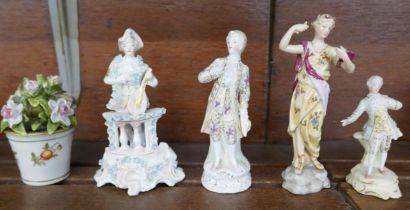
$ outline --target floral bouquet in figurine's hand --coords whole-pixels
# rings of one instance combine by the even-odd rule
[[[7,104],[2,107],[1,112],[2,119],[0,128],[0,132],[9,129],[14,132],[21,135],[27,135],[27,133],[47,131],[48,134],[52,134],[59,130],[66,130],[70,128],[75,127],[77,123],[75,115],[75,110],[76,106],[74,98],[63,90],[58,76],[50,76],[46,79],[43,75],[37,75],[35,80],[29,80],[28,78],[24,78],[22,83],[18,87],[15,93],[9,97]]]

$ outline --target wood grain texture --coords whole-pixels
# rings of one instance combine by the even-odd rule
[[[108,101],[111,90],[109,86],[103,83],[103,78],[112,59],[118,53],[117,40],[128,26],[135,29],[143,39],[145,46],[139,53],[153,70],[159,81],[159,85],[156,89],[148,88],[148,94],[152,107],[162,106],[167,108],[167,113],[158,123],[158,130],[159,138],[171,142],[208,142],[208,136],[199,132],[204,117],[207,101],[212,85],[208,84],[200,84],[197,80],[197,74],[216,58],[227,55],[225,39],[227,34],[230,30],[237,29],[243,30],[248,36],[248,45],[243,56],[243,61],[250,67],[251,83],[250,117],[252,121],[252,130],[248,138],[243,142],[263,142],[264,138],[267,98],[266,100],[268,55],[269,0],[253,1],[236,0],[227,2],[215,0],[205,1],[194,0],[172,1],[167,0],[155,1],[133,1],[129,0],[112,2],[108,0],[79,1],[79,22],[81,61],[82,93],[81,104],[78,111],[79,119],[79,125],[76,134],[76,139],[87,140],[105,140],[106,136],[104,123],[100,113],[106,111],[105,105]]]
[[[321,192],[307,196],[295,196],[280,188],[252,188],[242,193],[236,194],[221,194],[210,192],[201,187],[159,187],[152,191],[147,192],[137,197],[128,197],[125,191],[109,186],[100,188],[90,185],[57,185],[37,188],[21,185],[3,185],[0,189],[0,208],[5,209],[23,208],[24,209],[46,209],[51,207],[55,209],[213,209],[294,209],[331,209],[335,210],[344,209],[349,209],[349,207],[337,191],[328,189]]]
[[[341,141],[325,141],[323,147],[325,159],[322,161],[329,173],[329,177],[332,181],[332,188],[323,190],[318,193],[301,196],[293,195],[280,187],[282,180],[280,174],[291,161],[287,158],[292,150],[291,145],[269,144],[271,145],[253,144],[244,145],[244,152],[252,164],[252,188],[242,193],[228,195],[213,193],[206,190],[201,186],[200,181],[203,168],[199,162],[203,160],[207,150],[207,144],[197,144],[175,143],[171,145],[177,154],[179,162],[183,168],[186,175],[185,179],[174,187],[167,187],[161,184],[151,191],[143,193],[136,197],[128,197],[125,190],[118,189],[108,184],[100,188],[96,187],[92,177],[98,168],[97,163],[105,146],[104,142],[86,141],[78,141],[73,143],[73,157],[70,177],[57,185],[38,187],[23,185],[20,180],[19,173],[8,144],[0,141],[0,209],[43,209],[47,207],[53,209],[333,209],[409,209],[410,188],[408,164],[410,159],[408,154],[410,143],[403,141],[398,143],[392,149],[387,166],[395,171],[399,177],[403,197],[398,200],[383,201],[374,197],[361,195],[354,191],[344,180],[347,171],[359,161],[360,148],[348,143],[343,145]]]
[[[35,78],[35,75],[41,73],[45,75],[58,74],[56,59],[54,51],[54,46],[49,18],[47,0],[18,0],[16,1],[2,1],[0,8],[0,64],[1,68],[0,85],[0,105],[5,104],[10,94],[14,93],[18,85],[22,80],[23,77]]]
[[[336,68],[331,69],[332,75],[330,79],[331,93],[329,101],[328,112],[324,123],[323,138],[329,140],[350,138],[352,134],[363,126],[366,117],[362,117],[357,123],[345,128],[340,127],[340,121],[352,113],[361,99],[367,95],[366,81],[372,74],[378,74],[384,78],[384,85],[381,92],[397,99],[406,104],[410,104],[410,80],[404,78],[410,77],[410,63],[408,59],[410,55],[410,28],[407,23],[410,18],[410,2],[397,0],[387,1],[374,1],[370,0],[358,1],[351,1],[345,0],[339,1],[323,0],[311,2],[303,1],[286,1],[280,0],[275,3],[273,50],[274,70],[275,74],[271,77],[272,83],[270,91],[269,142],[273,143],[282,142],[291,143],[291,139],[287,132],[289,107],[292,93],[291,85],[295,75],[294,70],[295,56],[280,51],[278,45],[281,38],[291,25],[314,20],[318,13],[328,13],[336,16],[336,27],[327,40],[330,45],[337,46],[341,45],[348,49],[353,50],[357,55],[354,61],[356,65],[356,73],[348,74]],[[401,139],[408,140],[407,134],[410,130],[410,108],[406,105],[399,111],[392,111],[391,114],[405,135]],[[310,40],[314,37],[311,27],[308,31],[294,37],[291,43],[297,43],[302,40]]]
[[[126,27],[132,27],[139,33],[145,42],[145,46],[140,53],[153,69],[160,82],[156,89],[149,88],[148,93],[153,108],[161,106],[167,108],[167,114],[159,121],[158,128],[159,139],[171,142],[186,142],[207,143],[208,136],[199,132],[204,115],[207,101],[212,85],[197,83],[197,74],[217,57],[226,56],[225,38],[229,30],[236,29],[243,30],[248,36],[248,46],[244,53],[243,60],[251,69],[251,100],[249,113],[252,121],[252,129],[249,137],[244,139],[243,143],[262,143],[267,137],[270,143],[291,143],[287,132],[289,104],[292,90],[294,56],[279,51],[278,46],[281,37],[292,24],[313,20],[318,13],[329,13],[337,17],[336,26],[328,40],[331,45],[341,45],[356,52],[357,56],[355,60],[357,71],[351,75],[334,68],[329,82],[332,89],[328,112],[323,131],[323,138],[327,140],[350,139],[353,133],[361,129],[366,117],[362,117],[358,122],[345,128],[341,128],[339,121],[351,114],[361,98],[367,94],[365,83],[368,77],[373,74],[384,76],[385,82],[381,92],[402,101],[405,105],[402,110],[390,112],[404,134],[403,140],[408,140],[407,134],[410,130],[410,110],[406,104],[410,104],[410,98],[407,93],[410,87],[409,73],[410,41],[410,28],[407,23],[410,18],[410,2],[397,0],[387,1],[341,1],[321,0],[313,2],[301,1],[272,1],[274,10],[270,13],[271,0],[255,1],[236,0],[227,2],[216,0],[172,1],[168,0],[152,1],[136,1],[126,0],[113,2],[108,0],[79,1],[79,27],[80,35],[82,95],[78,111],[79,123],[76,134],[76,140],[105,141],[107,136],[102,116],[111,90],[102,80],[113,57],[118,54],[117,41]],[[0,10],[0,64],[3,68],[0,80],[0,102],[5,103],[9,94],[13,92],[23,76],[33,77],[36,73],[57,74],[57,68],[46,0],[3,1]],[[310,30],[294,38],[293,43],[312,38],[313,32]],[[268,76],[269,59],[273,60],[273,74]],[[269,27],[273,27],[272,44],[269,46]],[[265,135],[265,121],[268,117],[268,136]],[[271,82],[269,103],[267,100],[269,80]],[[270,46],[272,50],[272,58],[268,58]]]

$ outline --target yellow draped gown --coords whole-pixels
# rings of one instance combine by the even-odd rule
[[[298,162],[302,161],[303,156],[307,156],[311,159],[316,159],[319,157],[321,134],[322,125],[326,113],[318,93],[308,77],[305,65],[303,64],[301,69],[297,74],[297,78],[298,82],[294,90],[291,101],[289,120],[288,133],[293,137],[294,156],[292,164],[296,167]],[[312,52],[313,50],[309,50],[309,56],[308,58],[311,65],[324,80],[328,80],[330,76],[330,68],[331,64],[336,65],[338,61],[337,55],[334,47],[329,46],[319,53]],[[296,130],[299,129],[304,145],[304,153],[298,155],[297,147],[297,143],[295,140]],[[311,49],[311,45],[309,42],[308,47]]]

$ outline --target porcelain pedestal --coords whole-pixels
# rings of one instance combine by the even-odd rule
[[[110,144],[105,150],[104,156],[98,163],[102,166],[96,173],[94,177],[98,187],[110,183],[121,189],[128,189],[128,195],[133,196],[137,195],[141,192],[152,190],[158,183],[164,183],[169,186],[173,186],[184,179],[185,175],[182,169],[177,166],[177,156],[167,143],[161,142],[158,146],[158,140],[156,132],[156,124],[158,120],[166,111],[164,108],[149,109],[146,113],[136,116],[124,113],[112,112],[105,112],[103,115],[106,121],[107,130]]]
[[[252,181],[250,171],[251,167],[249,162],[243,154],[241,150],[241,144],[240,139],[231,145],[225,144],[222,138],[221,141],[217,142],[213,140],[210,141],[210,145],[207,157],[204,163],[201,181],[202,184],[207,190],[218,193],[238,193],[247,190],[251,185]],[[216,149],[218,144],[221,146],[220,150]],[[218,162],[218,154],[221,155]]]
[[[236,193],[244,191],[248,189],[251,185],[251,175],[249,171],[239,174],[234,174],[228,171],[220,170],[204,170],[201,180],[203,186],[208,190],[213,192],[222,193]]]
[[[374,196],[380,198],[384,200],[388,200],[390,198],[397,199],[402,196],[399,186],[398,176],[394,172],[389,169],[385,167],[383,173],[380,173],[377,168],[373,168],[373,173],[368,179],[364,176],[367,172],[367,167],[360,163],[353,168],[351,170],[350,174],[346,176],[346,181],[353,186],[354,189],[361,194]]]
[[[315,193],[320,191],[324,188],[330,188],[330,182],[327,176],[328,175],[327,171],[323,169],[322,170],[316,169],[312,164],[305,166],[301,174],[296,174],[293,166],[288,166],[285,171],[282,172],[282,177],[284,180],[282,187],[290,192],[294,194],[302,195],[306,194]]]
[[[398,176],[394,172],[389,169],[385,167],[382,174],[377,167],[372,168],[372,173],[369,178],[365,178],[365,174],[367,173],[368,167],[367,162],[368,164],[369,152],[370,150],[368,141],[363,138],[363,132],[356,132],[353,137],[358,140],[364,149],[364,155],[360,163],[351,169],[350,174],[347,175],[346,180],[356,191],[362,194],[374,196],[382,199],[387,200],[391,198],[396,199],[402,196],[401,192],[399,188],[399,183]],[[374,161],[374,166],[379,166],[381,160],[380,153],[378,152]]]

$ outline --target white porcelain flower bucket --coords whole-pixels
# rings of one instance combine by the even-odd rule
[[[23,182],[28,185],[39,186],[48,185],[59,182],[67,178],[70,172],[71,147],[73,138],[74,128],[69,130],[60,132],[50,135],[46,133],[34,133],[24,136],[11,132],[6,132],[6,134],[17,162]]]

